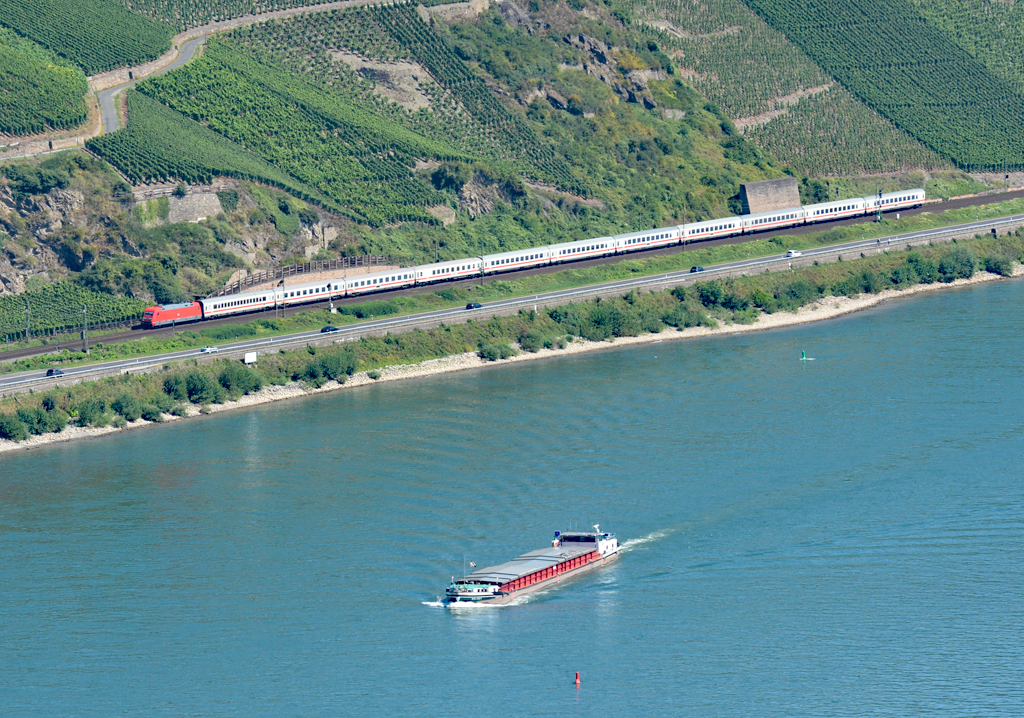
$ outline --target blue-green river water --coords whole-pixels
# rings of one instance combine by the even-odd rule
[[[1024,281],[912,297],[840,320],[754,335],[655,344],[335,393],[0,458],[0,715],[411,716],[500,714],[514,716],[1020,716],[1024,710]],[[599,523],[629,547],[620,560],[513,606],[452,611],[429,605],[466,560],[485,566],[546,545],[554,530]]]

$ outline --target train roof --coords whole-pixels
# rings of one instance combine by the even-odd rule
[[[738,219],[747,220],[774,217],[784,214],[800,213],[806,210],[806,207],[800,206],[778,209],[772,211],[762,212],[754,214],[744,215]]]
[[[659,233],[680,231],[679,226],[676,225],[657,228],[614,235],[612,238],[617,240],[638,238],[642,237],[646,237],[650,235]]]
[[[481,257],[468,257],[459,259],[437,262],[423,265],[419,265],[410,269],[418,271],[428,270],[438,268],[447,268],[457,266],[462,266],[468,262],[481,261]]]
[[[463,580],[469,582],[501,584],[509,582],[543,569],[553,566],[570,559],[590,553],[595,550],[591,545],[583,548],[561,546],[541,549],[524,554],[506,563],[480,569],[466,576]]]
[[[733,221],[740,222],[748,215],[742,217],[738,216],[730,216],[721,218],[709,219],[685,224],[680,227],[693,227],[709,225],[715,225],[721,223]]]
[[[483,255],[482,260],[487,261],[498,259],[502,259],[518,257],[528,254],[533,254],[542,253],[550,249],[554,245],[543,245],[539,246],[524,248],[497,253]]]
[[[163,305],[159,305],[154,307],[147,307],[146,310],[158,309],[162,311],[167,311],[186,308],[194,306],[197,302],[186,302],[184,303],[179,303]]]
[[[894,198],[917,192],[918,193],[924,194],[926,190],[919,188],[907,189],[894,192],[882,193],[882,199],[890,198]],[[877,194],[876,196],[864,199],[877,199]]]
[[[583,244],[605,242],[610,242],[613,238],[609,236],[601,236],[601,237],[582,239],[569,242],[564,242],[545,246],[542,248],[556,252],[562,249],[577,248]]]

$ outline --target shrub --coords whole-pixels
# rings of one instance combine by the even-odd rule
[[[221,191],[217,191],[216,194],[224,211],[227,212],[232,212],[236,210],[238,206],[239,196],[236,190],[225,190]]]
[[[0,438],[8,439],[14,441],[22,441],[26,439],[29,433],[28,428],[24,422],[17,416],[12,414],[0,414]]]
[[[172,400],[183,401],[188,399],[188,393],[184,376],[180,374],[175,374],[165,378],[163,384],[163,390]]]
[[[67,424],[69,416],[60,410],[48,411],[38,408],[18,408],[17,417],[26,427],[29,433],[40,435],[46,433],[59,433]]]
[[[661,319],[665,324],[679,328],[683,328],[699,326],[715,327],[718,324],[706,314],[702,312],[691,310],[684,306],[680,305],[666,313]]]
[[[230,362],[221,371],[218,378],[220,384],[232,395],[247,394],[260,390],[263,385],[263,380],[259,374],[246,365],[235,362]]]
[[[991,255],[985,259],[985,271],[1007,277],[1013,275],[1013,259],[1005,255]]]
[[[535,353],[545,346],[551,346],[551,341],[539,330],[535,328],[529,330],[520,337],[519,342],[520,346],[523,350],[531,353]]]
[[[941,281],[948,283],[960,278],[970,278],[976,272],[978,264],[977,258],[969,249],[962,247],[955,247],[943,256],[939,263],[938,270]]]
[[[309,361],[304,368],[294,373],[292,378],[296,381],[305,381],[314,388],[318,388],[328,381],[333,380],[344,383],[345,377],[354,373],[358,363],[356,355],[349,347],[341,351],[322,355]]]
[[[223,388],[212,378],[201,371],[191,371],[184,375],[187,399],[195,404],[221,403],[223,395]]]
[[[375,381],[381,379],[381,373],[376,370],[372,370],[367,373],[367,377]]]
[[[77,419],[78,426],[85,426],[89,425],[98,426],[104,425],[109,422],[109,418],[107,414],[109,407],[105,399],[99,398],[91,398],[80,403],[76,408],[78,416]]]
[[[518,351],[508,344],[498,343],[494,343],[481,346],[478,352],[479,357],[487,361],[495,361],[509,358],[518,354]]]
[[[939,280],[939,276],[938,265],[932,260],[924,257],[917,252],[913,252],[908,255],[907,262],[908,266],[914,269],[920,283],[925,284],[930,284]]]
[[[122,394],[112,402],[111,407],[117,414],[129,422],[135,421],[141,417],[142,413],[143,407],[139,399],[129,394]]]
[[[127,422],[122,416],[118,415],[113,418],[112,425],[119,429],[127,427]]]
[[[141,417],[147,421],[157,423],[165,421],[162,413],[158,407],[152,404],[145,404],[141,410]]]
[[[175,405],[175,401],[170,397],[163,394],[156,394],[149,403],[154,406],[162,412],[165,413],[169,412],[171,408]]]
[[[188,415],[187,408],[181,404],[177,404],[170,409],[168,413],[176,417],[184,417]]]
[[[725,295],[725,289],[720,281],[716,280],[712,280],[707,282],[699,282],[694,285],[700,303],[706,307],[711,308],[721,306]]]

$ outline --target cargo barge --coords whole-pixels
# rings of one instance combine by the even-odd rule
[[[504,604],[516,597],[548,587],[564,578],[600,566],[617,557],[620,547],[615,535],[600,531],[596,524],[593,532],[556,532],[551,547],[529,552],[503,564],[480,569],[457,580],[453,578],[446,591],[445,602],[449,605],[482,604]]]

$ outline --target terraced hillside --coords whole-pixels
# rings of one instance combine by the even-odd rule
[[[621,23],[604,5],[600,17],[580,14],[561,1],[543,5],[528,29],[506,19],[499,8],[445,20],[410,6],[358,8],[245,27],[211,41],[203,57],[176,71],[141,84],[130,105],[128,128],[89,145],[137,182],[159,178],[208,179],[215,167],[236,167],[234,176],[269,177],[268,167],[289,178],[291,191],[368,227],[405,223],[382,231],[353,230],[361,250],[417,259],[444,254],[463,256],[489,247],[520,246],[726,213],[740,181],[780,175],[783,167],[738,136],[729,121],[674,75],[671,60]],[[607,46],[604,80],[579,67],[597,41]],[[213,133],[220,138],[216,161],[201,158]],[[174,124],[174,143],[162,137],[161,122]],[[250,170],[237,174],[243,155]]]
[[[87,113],[84,96],[88,90],[87,78],[79,68],[32,42],[20,37],[10,29],[0,27],[0,89],[0,132],[12,135],[27,135],[42,132],[47,129],[62,129],[77,126],[86,120]]]
[[[856,96],[929,147],[963,167],[979,169],[1024,167],[1024,138],[1018,128],[1024,114],[1024,97],[1016,84],[996,74],[926,19],[909,0],[746,0],[767,22],[783,33]]]
[[[956,44],[995,74],[1015,84],[1024,85],[1024,4],[1017,2],[991,2],[987,0],[911,0],[916,8],[931,24],[940,29]]]
[[[0,0],[0,24],[37,43],[78,66],[88,75],[94,74],[115,68],[140,64],[157,57],[170,48],[173,33],[168,25],[129,11],[114,0]]]
[[[767,24],[740,0],[634,0],[630,5],[636,21],[659,32],[659,42],[679,65],[681,74],[742,127],[755,143],[805,173],[816,176],[890,172],[912,169],[935,169],[949,166],[947,161],[849,94],[780,31]]]

